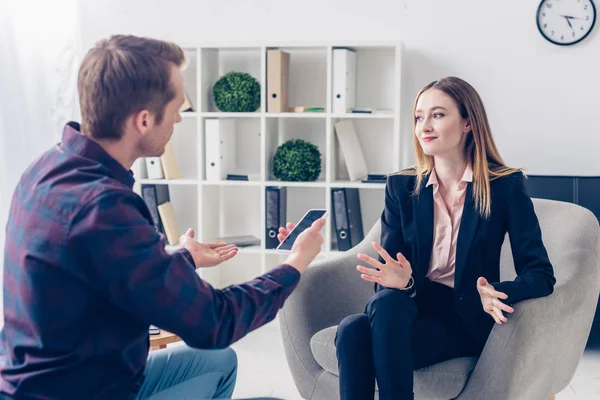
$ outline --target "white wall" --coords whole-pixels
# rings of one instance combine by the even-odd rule
[[[0,287],[4,256],[5,228],[14,189],[24,171],[34,159],[60,140],[65,122],[79,115],[76,92],[76,78],[81,58],[81,39],[78,30],[78,9],[77,0],[60,0],[35,4],[36,12],[31,13],[32,3],[12,1],[0,1],[0,261]],[[3,321],[0,295],[0,326]]]
[[[504,158],[510,165],[524,167],[532,174],[553,174],[600,175],[600,76],[600,22],[593,34],[580,44],[566,48],[546,43],[537,30],[535,18],[539,0],[459,0],[340,0],[336,1],[316,0],[293,1],[279,0],[171,0],[167,7],[166,2],[157,0],[85,0],[81,3],[84,48],[90,47],[96,40],[113,33],[132,33],[183,42],[221,42],[321,40],[402,40],[405,45],[403,80],[403,132],[410,132],[412,103],[418,90],[430,81],[449,75],[457,75],[467,80],[479,91],[485,102],[497,143]]]

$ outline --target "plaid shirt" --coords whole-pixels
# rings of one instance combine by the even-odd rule
[[[64,130],[62,142],[45,153],[26,170],[15,191],[7,224],[4,267],[4,310],[5,324],[0,334],[0,392],[20,398],[54,399],[131,398],[142,381],[149,347],[148,327],[152,324],[177,334],[191,347],[210,349],[227,347],[251,331],[272,320],[299,281],[299,272],[288,265],[282,265],[248,283],[216,290],[197,276],[191,255],[184,248],[171,255],[165,251],[166,240],[154,228],[151,215],[143,199],[133,192],[133,176],[95,142],[80,134],[78,123],[68,123]]]

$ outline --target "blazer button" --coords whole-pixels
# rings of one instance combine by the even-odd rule
[[[461,301],[464,299],[464,295],[462,293],[459,298],[460,302]]]

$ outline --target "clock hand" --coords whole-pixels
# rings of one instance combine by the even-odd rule
[[[565,17],[566,21],[567,19],[568,24],[573,31],[573,27],[571,23],[569,18],[566,16]]]
[[[585,18],[573,17],[574,16],[561,15],[561,17],[564,17],[568,19],[579,19],[583,20]]]

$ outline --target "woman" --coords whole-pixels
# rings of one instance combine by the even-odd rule
[[[372,243],[380,256],[378,260],[361,253],[357,257],[371,267],[357,266],[363,279],[375,283],[376,294],[369,300],[364,314],[348,316],[339,324],[336,341],[342,399],[373,399],[376,380],[380,399],[413,399],[413,370],[450,359],[465,356],[479,356],[494,323],[502,324],[513,311],[511,305],[526,299],[552,294],[555,281],[553,270],[542,242],[541,233],[531,200],[526,191],[522,171],[505,166],[495,145],[482,101],[473,87],[459,78],[449,77],[426,85],[417,96],[414,109],[414,145],[417,162],[415,168],[391,175],[386,184],[385,207],[381,219],[381,245]],[[500,282],[500,251],[507,231],[511,244],[517,277],[514,281]]]

